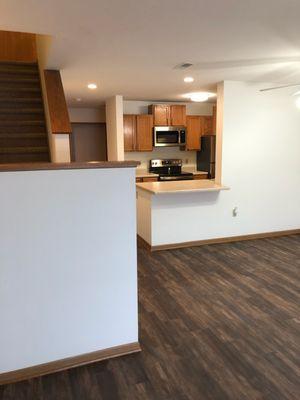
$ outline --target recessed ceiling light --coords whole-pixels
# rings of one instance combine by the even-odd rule
[[[194,78],[192,77],[185,77],[184,80],[184,82],[188,83],[192,83],[194,80]]]
[[[82,100],[82,99],[78,97],[79,98],[76,98],[77,103],[78,102],[81,102]]]
[[[90,83],[86,86],[90,89],[93,90],[97,89],[97,85],[94,83]]]
[[[192,101],[197,102],[203,102],[207,101],[210,97],[214,97],[215,95],[214,93],[206,92],[192,92],[194,93],[189,93],[184,95],[183,97],[188,98]]]

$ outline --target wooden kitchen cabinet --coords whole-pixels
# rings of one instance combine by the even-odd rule
[[[128,114],[123,116],[124,136],[124,152],[137,151],[152,151],[153,149],[152,131],[153,123],[153,119],[152,115],[145,114],[141,115],[130,115]]]
[[[153,136],[152,132],[153,124],[153,119],[152,115],[142,114],[144,115],[137,115],[136,118],[136,151],[152,151],[153,149]]]
[[[192,116],[187,116],[186,119],[186,128],[187,126],[186,135],[186,150],[200,150],[201,146],[201,142],[200,140],[202,132],[202,121],[201,116],[198,116],[194,115]]]
[[[149,113],[153,115],[153,122],[154,126],[186,126],[186,105],[174,105],[157,104],[149,106]]]
[[[213,131],[213,117],[211,116],[201,116],[202,122],[202,129],[201,134],[204,135],[211,135],[216,133],[214,132]]]
[[[201,135],[209,135],[214,134],[213,123],[213,116],[200,116],[194,115],[192,116],[187,116],[186,119],[187,134],[186,141],[186,150],[201,150]]]
[[[201,180],[206,179],[208,178],[208,174],[199,174],[195,173],[193,176],[193,179],[196,180]]]
[[[158,177],[148,176],[150,177],[136,177],[136,183],[149,182],[154,182],[158,181]]]
[[[153,122],[154,126],[169,126],[170,124],[170,108],[168,105],[160,104],[155,104],[157,105],[153,105],[149,106],[149,113],[153,115]]]
[[[124,142],[124,151],[126,152],[135,151],[136,131],[136,116],[134,115],[124,115],[123,118],[123,122]]]
[[[186,106],[184,105],[171,105],[170,108],[170,125],[173,126],[186,126]]]

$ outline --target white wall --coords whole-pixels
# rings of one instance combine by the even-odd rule
[[[184,164],[190,166],[196,166],[196,151],[182,151],[176,147],[172,147],[166,148],[163,147],[154,149],[152,152],[125,152],[125,160],[136,160],[142,162],[138,168],[147,169],[149,164],[149,159],[162,158],[178,158],[182,159]],[[148,105],[155,104],[158,102],[148,101],[132,101],[128,100],[123,102],[124,114],[148,114]],[[187,115],[212,115],[213,109],[213,103],[187,103],[183,102],[175,104],[185,104],[187,108]],[[174,102],[162,102],[165,104],[174,104]]]
[[[105,123],[106,119],[105,110],[105,106],[101,106],[97,108],[75,107],[69,107],[69,111],[70,119],[71,123]]]
[[[170,195],[152,196],[152,245],[166,244],[242,235],[300,228],[300,111],[295,106],[293,97],[289,91],[259,92],[259,88],[268,87],[270,84],[260,84],[226,81],[224,87],[223,122],[222,180],[231,190],[218,193],[178,194]],[[232,217],[232,208],[238,206],[238,217]]]
[[[124,161],[124,145],[123,122],[123,97],[119,95],[109,98],[106,102],[106,118],[107,140],[107,152],[109,161]]]
[[[138,341],[136,233],[135,186],[135,168],[118,168],[114,169],[98,169],[20,172],[0,172],[1,195],[0,200],[0,312],[1,318],[0,341],[0,373],[61,359],[115,346]]]

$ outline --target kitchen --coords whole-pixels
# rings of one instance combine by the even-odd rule
[[[187,241],[190,245],[190,234],[183,235],[185,224],[183,217],[185,208],[188,215],[194,209],[192,219],[198,220],[195,205],[199,207],[208,203],[215,204],[221,191],[229,189],[220,183],[220,164],[218,154],[220,154],[220,137],[217,133],[217,106],[215,102],[166,103],[157,103],[142,101],[124,101],[123,106],[124,144],[125,160],[133,160],[141,162],[136,171],[137,203],[137,230],[139,241],[152,250],[157,250],[162,248],[179,247],[185,246]],[[181,230],[184,240],[179,244],[175,233],[174,240],[167,228],[170,224],[171,217],[175,231]],[[217,160],[217,168],[214,167]]]
[[[133,159],[141,163],[137,171],[136,179],[137,183],[147,182],[179,180],[185,180],[214,178],[215,139],[216,131],[216,103],[154,103],[143,101],[124,101],[124,143],[125,159],[129,160]]]

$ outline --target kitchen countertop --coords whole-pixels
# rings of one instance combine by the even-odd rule
[[[212,180],[202,179],[204,180],[185,180],[181,181],[159,182],[153,182],[137,183],[136,186],[138,190],[142,190],[150,193],[156,195],[160,194],[183,193],[204,192],[208,192],[226,190],[230,188],[216,183]]]

